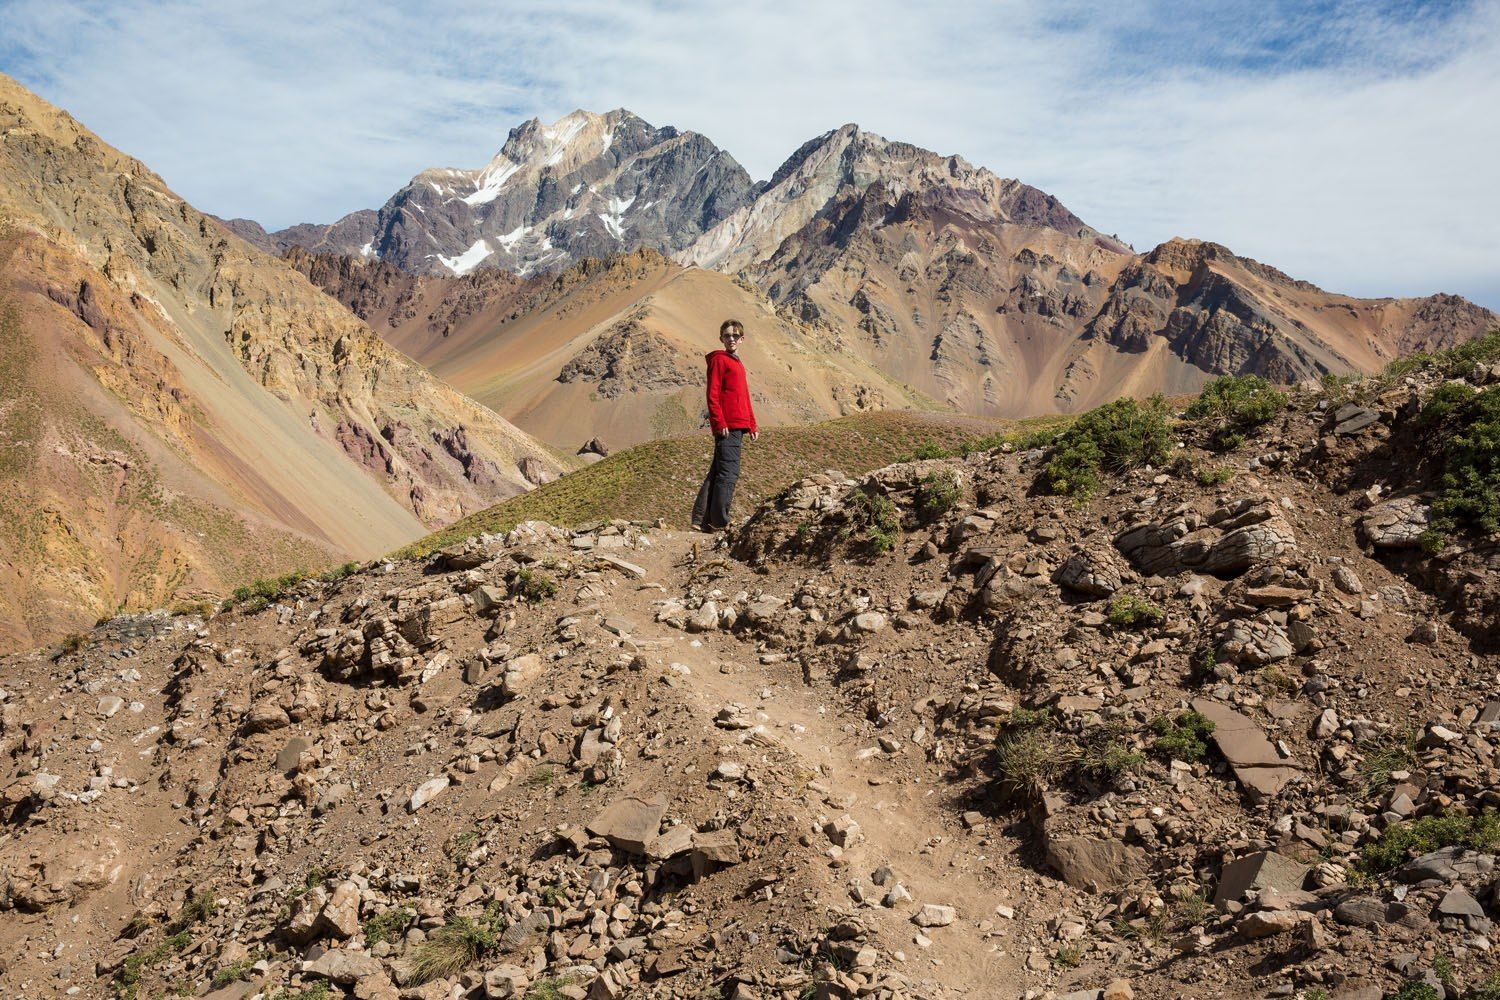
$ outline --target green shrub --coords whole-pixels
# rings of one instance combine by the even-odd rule
[[[1142,629],[1162,624],[1165,619],[1165,612],[1155,604],[1130,594],[1120,594],[1113,598],[1108,607],[1106,614],[1108,623],[1115,629]]]
[[[1202,760],[1207,751],[1207,737],[1215,730],[1215,724],[1197,711],[1188,710],[1179,714],[1175,720],[1160,715],[1151,721],[1150,727],[1156,738],[1151,751],[1166,760],[1180,760],[1190,763]]]
[[[1391,1000],[1443,1000],[1443,994],[1433,987],[1423,982],[1414,980],[1405,983],[1391,995]]]
[[[1235,472],[1231,466],[1218,465],[1220,466],[1207,466],[1197,469],[1195,475],[1196,481],[1204,487],[1221,485],[1233,479]]]
[[[135,953],[127,957],[117,973],[113,982],[114,993],[119,1000],[134,1000],[138,997],[142,974],[174,953],[183,951],[193,942],[189,932],[182,931],[168,937],[147,951]]]
[[[1414,857],[1449,846],[1463,846],[1477,851],[1492,852],[1500,845],[1500,814],[1488,810],[1476,816],[1460,814],[1434,815],[1395,824],[1385,829],[1379,839],[1364,846],[1361,851],[1360,868],[1369,873],[1378,874],[1390,871]]]
[[[1224,376],[1215,379],[1206,385],[1199,397],[1184,412],[1185,419],[1205,422],[1209,428],[1211,446],[1220,450],[1230,450],[1243,441],[1244,433],[1275,418],[1287,405],[1287,396],[1273,387],[1268,381],[1258,376]]]
[[[537,603],[555,596],[558,590],[558,586],[555,580],[546,574],[529,568],[522,568],[515,573],[511,583],[511,593],[530,603]]]
[[[860,489],[854,489],[846,502],[847,525],[844,530],[845,538],[852,534],[861,537],[866,548],[874,554],[882,554],[893,550],[900,533],[900,513],[894,502],[887,496]]]
[[[1470,989],[1465,996],[1465,1000],[1500,1000],[1500,972],[1490,975],[1478,985]]]
[[[939,472],[933,472],[924,476],[919,483],[915,493],[915,506],[920,517],[925,521],[933,521],[957,507],[962,497],[962,493],[957,481],[957,474],[950,470]]]
[[[563,977],[546,977],[535,982],[529,987],[523,996],[523,1000],[562,1000],[563,996],[561,989],[571,984],[573,978],[565,976]]]
[[[1444,386],[1434,393],[1418,416],[1419,425],[1425,430],[1430,452],[1442,468],[1439,495],[1432,505],[1431,538],[1423,537],[1424,548],[1440,548],[1443,537],[1459,530],[1488,534],[1500,532],[1500,387],[1491,387],[1479,392],[1466,391],[1465,387]]]
[[[287,987],[280,987],[274,993],[268,994],[267,1000],[335,1000],[330,984],[323,979],[302,990],[294,991]],[[337,994],[341,998],[343,993]]]
[[[374,915],[365,921],[362,928],[367,947],[384,942],[393,942],[400,938],[412,920],[414,913],[410,908],[400,907]]]
[[[919,460],[938,459],[951,457],[949,450],[935,442],[927,441],[918,445],[911,454],[914,459]]]
[[[1032,710],[1018,708],[1011,713],[1002,724],[994,753],[994,762],[1001,789],[1010,794],[1032,799],[1067,772],[1077,760],[1078,754],[1052,726],[1050,709]]]
[[[1358,773],[1361,779],[1363,794],[1367,799],[1384,791],[1391,785],[1393,772],[1411,768],[1416,762],[1417,733],[1414,729],[1388,733],[1362,742],[1354,748],[1363,758],[1358,767]]]
[[[242,959],[221,967],[215,971],[211,981],[214,989],[220,989],[232,983],[249,980],[254,974],[254,962],[251,958]]]
[[[1169,459],[1172,447],[1168,410],[1164,398],[1158,393],[1143,402],[1132,399],[1121,399],[1086,413],[1056,437],[1051,453],[1041,472],[1041,484],[1052,493],[1086,500],[1099,490],[1103,473],[1116,474],[1149,465],[1161,465]]]

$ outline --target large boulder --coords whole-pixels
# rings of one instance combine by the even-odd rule
[[[1147,854],[1142,848],[1115,840],[1098,839],[1081,834],[1047,839],[1047,861],[1069,886],[1097,893],[1119,888],[1144,873],[1147,868]]]
[[[663,794],[658,794],[650,798],[628,796],[614,801],[585,825],[592,835],[603,837],[618,849],[637,856],[646,856],[647,846],[654,841],[659,831],[661,820],[667,808],[667,799]]]
[[[1218,508],[1205,517],[1185,511],[1159,521],[1134,521],[1115,537],[1115,545],[1144,575],[1173,575],[1186,571],[1205,572],[1224,577],[1237,575],[1259,562],[1269,562],[1297,548],[1292,528],[1270,501],[1247,497]]]
[[[1372,507],[1361,520],[1360,525],[1363,534],[1375,547],[1397,549],[1417,547],[1430,524],[1431,516],[1430,507],[1417,496],[1407,496],[1393,499]]]

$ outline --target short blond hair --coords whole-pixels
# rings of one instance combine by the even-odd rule
[[[721,325],[719,332],[720,336],[732,329],[737,330],[742,336],[745,332],[744,326],[740,321],[733,319],[726,319]]]

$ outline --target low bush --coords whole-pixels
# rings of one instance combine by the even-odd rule
[[[1221,485],[1230,481],[1235,475],[1234,469],[1229,466],[1220,465],[1199,467],[1195,472],[1195,478],[1198,484],[1206,487]]]
[[[1434,987],[1422,981],[1413,980],[1405,983],[1393,993],[1390,994],[1391,1000],[1443,1000],[1443,993]]]
[[[402,936],[414,916],[414,912],[410,908],[399,907],[375,915],[365,920],[362,927],[367,947],[386,942],[394,942]]]
[[[1034,798],[1069,770],[1077,760],[1077,753],[1053,727],[1051,713],[1048,709],[1032,710],[1017,708],[1005,719],[995,746],[994,762],[1001,789],[1008,794],[1025,798]]]
[[[556,581],[545,573],[527,568],[522,568],[516,572],[511,582],[511,593],[530,603],[537,603],[556,596],[558,589]]]
[[[1100,781],[1111,781],[1123,775],[1138,772],[1145,763],[1145,757],[1128,744],[1124,727],[1117,725],[1100,725],[1087,730],[1081,738],[1077,766],[1085,776]]]
[[[1142,629],[1159,625],[1165,620],[1165,612],[1159,606],[1130,594],[1119,594],[1111,600],[1106,613],[1107,622],[1115,629]]]
[[[1158,393],[1143,402],[1132,399],[1121,399],[1086,413],[1055,437],[1051,452],[1041,472],[1041,484],[1052,493],[1086,500],[1099,490],[1103,474],[1117,474],[1148,465],[1161,465],[1170,458],[1172,446],[1168,409],[1164,398]]]
[[[493,905],[479,918],[455,916],[412,950],[411,960],[412,982],[418,984],[452,976],[475,965],[483,958],[499,948],[507,922]]]
[[[1379,839],[1363,846],[1359,864],[1364,871],[1375,875],[1391,871],[1412,858],[1449,846],[1462,846],[1476,851],[1493,852],[1500,844],[1500,814],[1489,810],[1477,815],[1454,814],[1429,816],[1392,825],[1383,831]]]
[[[1443,538],[1458,531],[1486,534],[1500,533],[1500,387],[1492,387],[1476,392],[1460,383],[1451,383],[1436,390],[1418,413],[1418,425],[1425,433],[1429,451],[1441,468],[1439,493],[1432,506],[1432,520],[1424,546],[1430,550],[1440,548]]]
[[[1215,730],[1215,724],[1197,711],[1190,710],[1180,713],[1174,720],[1161,715],[1152,720],[1150,728],[1156,737],[1151,752],[1167,760],[1179,760],[1190,763],[1202,760],[1207,752],[1207,738]]]
[[[879,554],[891,551],[895,546],[901,530],[899,510],[889,497],[862,489],[854,489],[846,502],[847,523],[844,530],[844,536],[858,536],[870,553]]]
[[[1245,433],[1274,419],[1288,404],[1287,396],[1273,387],[1268,381],[1258,376],[1223,376],[1210,381],[1183,414],[1186,419],[1204,423],[1209,428],[1209,444],[1217,450],[1230,450],[1242,443]]]
[[[926,474],[920,482],[915,492],[914,503],[919,517],[924,521],[933,521],[957,507],[962,498],[962,490],[958,485],[957,474],[951,470]]]

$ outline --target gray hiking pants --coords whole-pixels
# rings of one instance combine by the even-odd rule
[[[720,530],[728,524],[730,507],[741,464],[741,452],[745,429],[731,429],[725,436],[716,438],[712,463],[699,491],[692,514],[692,524]]]

